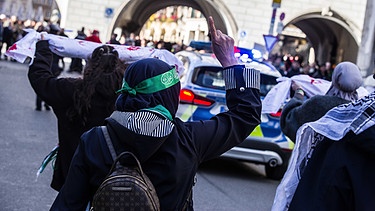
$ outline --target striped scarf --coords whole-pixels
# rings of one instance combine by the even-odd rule
[[[146,111],[134,112],[126,112],[114,111],[110,117],[114,119],[120,124],[126,128],[138,134],[146,136],[155,137],[164,137],[169,135],[172,131],[174,127],[173,122],[165,118],[165,120],[158,115],[153,112]]]

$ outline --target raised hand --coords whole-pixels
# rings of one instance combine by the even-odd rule
[[[293,80],[292,81],[291,86],[294,91],[296,91],[298,89],[302,89],[301,85]]]
[[[212,47],[214,53],[217,58],[221,64],[224,68],[238,64],[237,60],[234,56],[234,39],[231,37],[227,35],[222,33],[221,31],[216,29],[213,18],[210,15],[209,20],[209,30],[211,35]]]

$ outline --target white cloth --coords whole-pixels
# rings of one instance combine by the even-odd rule
[[[311,97],[317,95],[325,95],[331,86],[331,82],[326,80],[322,79],[313,78],[309,76],[304,74],[299,74],[301,75],[296,75],[290,78],[286,77],[281,77],[277,79],[279,83],[274,86],[268,93],[265,97],[262,102],[262,113],[276,113],[284,104],[290,96],[290,89],[292,80],[298,83],[304,91],[307,97]],[[364,87],[361,87],[357,90],[359,98],[366,96],[368,93]]]
[[[307,123],[300,127],[297,134],[296,144],[293,151],[288,168],[283,178],[276,191],[272,211],[287,211],[300,180],[302,173],[313,153],[315,146],[321,142],[326,137],[335,141],[340,141],[349,131],[353,131],[357,135],[370,127],[375,125],[375,91],[369,95],[351,103],[338,106],[328,111],[326,115],[314,122]]]
[[[15,43],[7,50],[5,54],[10,57],[21,63],[25,62],[27,58],[31,58],[30,66],[33,62],[35,51],[37,41],[41,39],[41,34],[43,34],[45,40],[49,42],[51,51],[63,57],[87,59],[91,54],[95,48],[103,44],[83,40],[73,39],[61,36],[50,34],[44,32],[40,33],[32,29],[24,29],[28,33],[20,40]],[[172,53],[164,49],[158,49],[147,47],[116,45],[107,44],[114,47],[118,51],[120,59],[126,63],[131,63],[144,58],[157,58],[167,63],[176,67],[176,71],[181,75],[184,71],[184,67],[181,61]]]
[[[265,97],[262,102],[262,113],[276,113],[283,105],[290,95],[290,89],[292,80],[296,81],[302,88],[306,94],[306,96],[311,97],[315,95],[324,95],[330,87],[331,82],[323,79],[319,79],[313,78],[307,75],[302,74],[296,75],[290,78],[286,77],[281,77],[277,79],[279,83],[274,86],[268,93]]]

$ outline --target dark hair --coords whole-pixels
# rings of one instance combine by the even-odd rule
[[[73,97],[74,101],[74,105],[68,113],[70,120],[80,120],[83,126],[86,124],[87,118],[91,108],[91,101],[94,95],[98,94],[107,102],[106,109],[109,112],[113,111],[115,107],[114,103],[117,97],[115,92],[121,88],[123,76],[126,66],[119,58],[118,52],[111,46],[107,45],[103,45],[96,48],[88,59],[83,75],[83,79],[78,85]]]

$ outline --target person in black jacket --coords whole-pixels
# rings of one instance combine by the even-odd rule
[[[277,189],[272,210],[273,211],[297,211],[301,210],[308,211],[313,211],[317,210],[324,211],[338,210],[351,211],[360,210],[366,211],[375,210],[375,166],[374,162],[375,156],[375,91],[369,95],[347,104],[338,106],[332,109],[319,120],[305,124],[298,130],[296,142],[288,169]]]
[[[71,62],[68,72],[76,72],[80,74],[82,73],[83,68],[82,59],[80,58],[73,58],[72,57]],[[83,26],[82,29],[79,31],[77,31],[77,36],[74,38],[80,40],[85,40],[87,36],[84,31],[85,29]]]
[[[51,187],[56,190],[59,191],[65,181],[67,175],[71,160],[80,140],[80,136],[86,131],[95,126],[104,124],[104,120],[113,112],[115,108],[114,104],[117,97],[116,91],[121,87],[121,82],[123,77],[124,63],[119,59],[118,54],[113,47],[105,45],[96,48],[89,59],[83,78],[59,78],[50,71],[52,63],[53,54],[50,49],[48,41],[44,40],[39,40],[36,45],[36,50],[34,62],[29,68],[28,76],[31,85],[37,95],[52,107],[57,118],[58,126],[59,149],[56,160]]]
[[[259,89],[260,85],[260,72],[254,69],[247,68],[243,65],[239,65],[234,55],[234,40],[216,29],[211,16],[209,22],[213,50],[216,56],[223,66],[227,103],[229,111],[218,114],[209,120],[192,122],[184,122],[175,116],[179,102],[180,83],[175,68],[156,58],[143,59],[130,65],[125,72],[122,88],[118,91],[121,93],[116,102],[116,109],[106,121],[106,126],[117,153],[128,150],[134,153],[142,164],[143,170],[154,185],[160,202],[161,210],[193,210],[192,193],[194,178],[200,164],[207,160],[218,157],[223,153],[242,142],[260,122],[261,106]],[[52,205],[51,210],[85,210],[97,189],[109,171],[113,161],[102,132],[101,127],[94,127],[83,135],[72,162],[66,182]]]

